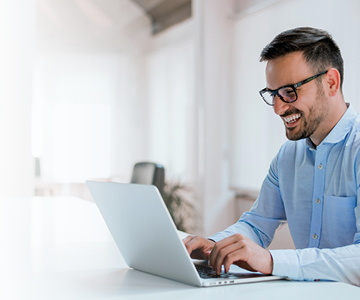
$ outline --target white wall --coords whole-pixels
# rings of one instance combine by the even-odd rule
[[[231,18],[233,10],[233,1],[218,1],[214,0],[204,1],[194,1],[194,10],[197,52],[196,71],[196,93],[198,104],[198,147],[199,181],[201,197],[202,231],[206,236],[220,230],[234,222],[234,205],[233,194],[230,190],[229,182],[230,118],[230,100],[232,96],[232,56],[234,32],[234,22]]]
[[[357,75],[360,64],[360,58],[358,52],[360,41],[360,37],[357,33],[360,29],[360,2],[355,0],[338,1],[334,0],[289,0],[278,2],[258,11],[240,15],[236,23],[235,48],[234,64],[236,65],[232,117],[233,130],[232,134],[231,177],[231,185],[237,188],[259,190],[272,159],[276,154],[282,143],[286,140],[284,127],[279,117],[274,114],[273,109],[265,104],[259,96],[258,91],[265,87],[265,78],[264,73],[265,63],[259,63],[259,57],[263,47],[267,44],[280,32],[289,29],[302,26],[309,26],[325,29],[331,34],[340,47],[345,63],[345,79],[343,88],[345,100],[352,103],[356,109],[360,112],[360,101],[357,94]]]
[[[138,6],[129,0],[114,1],[106,0],[100,4],[86,0],[77,0],[65,2],[54,0],[40,0],[38,4],[37,33],[38,37],[34,89],[34,102],[42,111],[42,117],[35,120],[34,142],[33,151],[41,160],[41,178],[43,182],[55,182],[64,183],[83,182],[90,178],[115,179],[129,182],[133,164],[145,157],[148,101],[145,94],[146,76],[145,54],[151,33],[150,21]]]
[[[33,194],[33,160],[31,155],[31,108],[32,73],[35,36],[35,1],[15,0],[13,1],[0,1],[0,121],[0,196],[29,196]]]
[[[195,71],[195,52],[193,32],[193,22],[188,21],[153,37],[150,46],[150,50],[147,54],[147,75],[148,125],[147,148],[146,159],[163,164],[165,168],[167,180],[173,181],[194,182],[197,177],[197,155],[194,149],[197,135],[196,131],[197,111],[194,89]]]
[[[196,192],[193,196],[197,210],[197,233],[207,235],[221,229],[235,221],[233,194],[229,189],[229,122],[232,76],[232,54],[234,21],[230,19],[233,1],[193,1],[193,18],[180,24],[153,38],[148,56],[149,134],[149,159],[165,164],[167,179],[178,179],[193,186]]]

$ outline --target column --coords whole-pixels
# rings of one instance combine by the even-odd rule
[[[198,108],[198,169],[201,200],[199,207],[201,218],[200,222],[203,235],[207,236],[225,228],[236,220],[233,194],[229,188],[229,163],[230,109],[232,90],[233,41],[235,21],[232,17],[233,9],[233,1],[229,0],[222,1],[214,0],[193,0],[193,15],[196,34],[196,80]]]
[[[36,5],[34,0],[11,0],[13,1],[0,0],[0,121],[0,197],[27,196],[33,195],[33,177],[34,162],[31,156],[31,108],[32,86],[33,57],[35,41],[35,17]]]

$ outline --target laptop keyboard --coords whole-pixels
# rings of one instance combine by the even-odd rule
[[[216,278],[225,278],[229,279],[242,278],[259,277],[264,276],[263,274],[245,274],[235,273],[227,272],[229,273],[221,272],[220,275],[216,275],[215,271],[214,271],[209,267],[202,265],[195,264],[195,266],[201,278],[205,279]]]
[[[214,278],[238,278],[243,276],[238,276],[241,274],[229,273],[221,272],[220,275],[218,275],[209,267],[195,264],[195,266],[201,278],[205,279]]]

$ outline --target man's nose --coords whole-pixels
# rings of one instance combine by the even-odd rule
[[[274,104],[273,108],[275,113],[280,116],[286,112],[289,108],[289,104],[281,100],[279,96],[277,94],[274,99]]]

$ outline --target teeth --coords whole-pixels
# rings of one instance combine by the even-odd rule
[[[301,117],[301,114],[295,114],[297,115],[292,115],[284,118],[285,122],[289,123],[293,123],[294,122]]]

